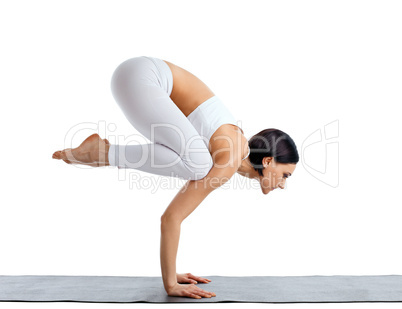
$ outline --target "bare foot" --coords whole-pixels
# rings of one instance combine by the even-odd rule
[[[53,153],[52,159],[60,159],[69,164],[80,164],[97,167],[102,166],[106,166],[110,165],[108,159],[108,152],[110,145],[109,141],[107,139],[103,139],[97,134],[92,134],[81,143],[79,147],[73,149],[69,148]]]

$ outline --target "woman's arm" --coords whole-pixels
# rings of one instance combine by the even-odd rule
[[[198,206],[213,189],[209,187],[199,186],[194,183],[198,181],[189,180],[186,184],[178,193],[165,211],[161,218],[161,238],[160,253],[162,276],[165,289],[168,293],[171,288],[176,285],[177,281],[176,274],[176,259],[180,235],[180,229],[182,221]]]
[[[167,221],[163,217],[161,220],[161,234],[160,255],[161,267],[163,283],[165,289],[169,294],[169,290],[175,286],[177,282],[176,273],[176,259],[179,241],[181,224],[172,220]]]
[[[238,168],[239,161],[235,164],[230,167],[219,168],[214,166],[204,178],[199,180],[189,180],[186,184],[177,194],[167,208],[161,218],[161,237],[160,256],[163,282],[165,289],[168,293],[177,284],[176,273],[176,259],[180,235],[180,229],[182,221],[193,212],[204,199],[215,189],[224,184],[227,180],[231,178]],[[227,156],[222,156],[214,163],[218,163],[217,166],[224,166],[228,161]]]

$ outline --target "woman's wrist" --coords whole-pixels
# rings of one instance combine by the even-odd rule
[[[166,292],[169,293],[169,291],[173,289],[178,283],[176,282],[173,284],[169,285],[166,287],[165,288]]]
[[[166,291],[168,291],[177,285],[178,282],[176,278],[173,281],[173,279],[169,281],[168,282],[165,278],[165,280],[163,280],[163,284]]]

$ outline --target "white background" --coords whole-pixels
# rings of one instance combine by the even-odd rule
[[[0,7],[1,54],[0,61],[1,142],[0,275],[62,275],[161,276],[159,255],[160,237],[160,217],[185,181],[176,179],[169,182],[174,188],[156,187],[165,177],[111,167],[95,168],[69,165],[51,158],[54,151],[77,146],[90,134],[97,133],[111,140],[117,135],[128,136],[136,133],[111,95],[110,78],[117,65],[129,58],[143,55],[162,58],[184,68],[203,80],[241,122],[247,139],[264,128],[278,128],[289,134],[297,144],[300,160],[285,189],[263,195],[257,183],[236,174],[227,187],[214,191],[182,224],[176,271],[205,276],[379,275],[402,274],[400,173],[401,141],[400,115],[402,72],[401,54],[402,6],[399,1],[36,1],[2,1]],[[331,122],[340,125],[336,143],[326,149],[326,140],[311,146],[303,153],[303,145],[310,135]],[[119,304],[39,303],[1,303],[2,307],[109,307]],[[268,305],[280,308],[322,306],[332,308],[378,308],[382,304],[306,304]],[[259,304],[221,304],[220,306],[263,306]],[[334,145],[339,145],[339,155],[334,150]],[[336,186],[325,183],[339,181]],[[140,177],[136,182],[129,177]]]

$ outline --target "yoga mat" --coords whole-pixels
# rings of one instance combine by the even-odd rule
[[[0,276],[0,301],[49,302],[61,302],[65,301],[80,302],[99,302],[116,303],[139,302],[162,303],[181,303],[238,302],[261,303],[295,303],[362,302],[402,302],[402,279],[401,275],[327,276],[247,276],[236,277],[224,276],[203,276],[213,281],[207,284],[203,283],[196,284],[201,288],[215,293],[217,297],[196,299],[185,297],[174,297],[166,295],[161,277],[94,276],[49,276],[24,275],[20,276]]]

